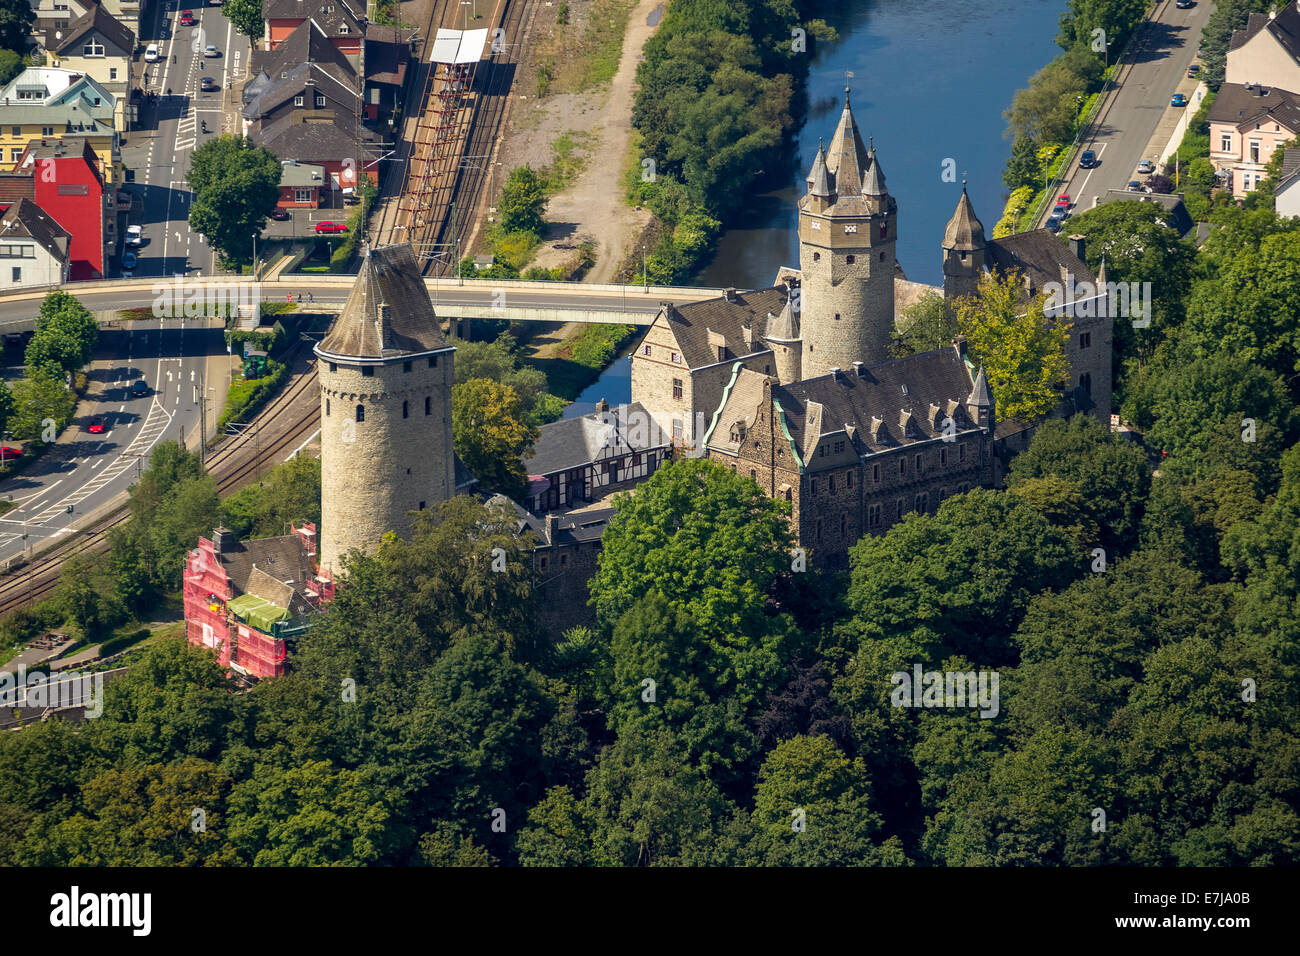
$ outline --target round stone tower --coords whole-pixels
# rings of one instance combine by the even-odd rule
[[[455,465],[451,418],[454,350],[443,335],[410,244],[369,250],[345,306],[316,350],[321,391],[322,531],[320,562],[337,574],[342,571],[341,557],[353,548],[372,553],[388,530],[407,537],[411,528],[410,513],[430,507],[455,495]]]
[[[865,149],[854,118],[846,89],[845,107],[828,151],[820,148],[807,178],[807,193],[799,202],[800,265],[802,280],[802,375],[805,379],[827,374],[833,367],[848,368],[855,361],[874,363],[889,360],[888,347],[894,324],[895,247],[897,236],[897,203],[886,191],[884,175],[873,147]]]
[[[779,384],[786,385],[801,381],[802,341],[799,329],[799,303],[802,295],[799,286],[795,285],[790,288],[780,315],[769,314],[765,340],[772,350],[776,376]]]
[[[947,224],[943,245],[944,298],[950,302],[957,296],[973,295],[977,292],[979,279],[986,262],[986,241],[983,227],[976,215],[966,190],[966,183],[963,179],[963,191],[953,216]]]

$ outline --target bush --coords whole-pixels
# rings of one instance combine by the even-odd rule
[[[116,636],[102,643],[100,647],[100,658],[107,657],[117,653],[137,643],[146,639],[152,634],[148,628],[142,628],[127,634]]]
[[[268,359],[268,374],[258,379],[237,381],[232,384],[228,393],[225,407],[219,420],[217,429],[220,433],[231,422],[256,413],[288,379],[288,366],[280,362]]]
[[[617,352],[619,345],[635,332],[635,327],[629,325],[599,324],[586,326],[573,341],[570,347],[573,361],[593,369],[603,369]]]

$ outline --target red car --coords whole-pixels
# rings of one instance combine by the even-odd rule
[[[181,12],[179,19],[180,25],[185,26],[191,26],[195,25],[196,21],[191,10],[185,10]]]
[[[315,224],[315,232],[319,234],[335,234],[344,233],[348,230],[346,224],[329,221],[323,221]]]
[[[9,461],[21,457],[24,453],[22,449],[16,448],[9,446],[0,446],[0,461]]]
[[[1071,203],[1070,197],[1068,193],[1063,193],[1058,196],[1057,205],[1063,205],[1068,207]]]
[[[94,416],[87,429],[90,434],[99,434],[104,432],[106,423],[104,416]]]

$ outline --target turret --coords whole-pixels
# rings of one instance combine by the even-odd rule
[[[986,265],[986,241],[983,227],[976,215],[966,189],[966,183],[963,179],[963,189],[954,214],[947,224],[943,245],[944,297],[949,301],[960,296],[976,294],[978,288],[979,278]]]

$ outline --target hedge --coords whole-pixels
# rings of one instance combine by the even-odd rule
[[[248,415],[255,414],[288,379],[288,366],[283,363],[268,359],[268,374],[258,379],[236,381],[230,387],[223,412],[217,426],[217,432],[222,432],[229,423]]]

